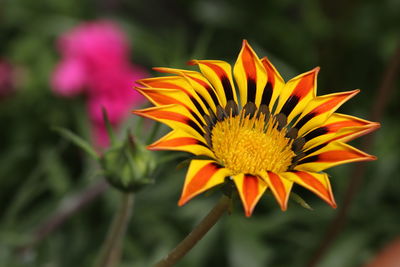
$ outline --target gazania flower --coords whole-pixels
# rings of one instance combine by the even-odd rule
[[[233,79],[230,65],[224,61],[214,60],[194,60],[189,63],[200,67],[200,72],[166,68],[154,68],[159,71],[174,74],[170,76],[145,79],[137,81],[144,86],[136,89],[153,103],[155,107],[134,111],[134,113],[163,123],[172,128],[171,132],[148,147],[152,150],[172,150],[185,151],[201,157],[192,160],[189,167],[179,205],[183,205],[197,195],[219,184],[224,183],[226,177],[230,177],[235,183],[245,210],[246,216],[250,216],[255,206],[266,189],[270,189],[282,210],[286,210],[289,195],[295,183],[313,192],[333,207],[336,207],[328,176],[324,170],[337,165],[351,162],[376,160],[376,158],[344,143],[379,128],[379,124],[343,114],[334,113],[342,104],[359,92],[359,90],[316,96],[316,84],[319,67],[298,76],[285,83],[281,76],[267,58],[260,59],[245,40],[233,70]]]

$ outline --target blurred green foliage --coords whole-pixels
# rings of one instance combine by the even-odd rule
[[[52,94],[48,80],[58,59],[54,41],[61,33],[82,21],[103,18],[113,19],[123,26],[132,43],[132,61],[149,69],[153,66],[184,67],[184,63],[193,58],[224,59],[234,63],[244,37],[248,40],[260,56],[267,55],[286,79],[320,65],[322,69],[319,76],[319,94],[362,88],[362,93],[343,107],[339,111],[367,118],[376,99],[385,69],[399,43],[400,23],[400,2],[395,0],[368,1],[296,1],[292,0],[256,1],[193,1],[67,0],[2,0],[0,7],[0,58],[6,59],[16,67],[16,93],[0,101],[0,266],[89,266],[93,263],[117,206],[118,198],[115,189],[110,189],[78,212],[43,240],[33,244],[36,229],[62,206],[64,200],[80,192],[102,178],[96,175],[99,166],[78,149],[50,129],[55,126],[67,128],[88,139],[88,124],[82,99],[60,99]],[[297,192],[313,207],[313,211],[307,210],[292,201],[287,212],[282,213],[270,193],[264,196],[250,219],[244,217],[240,203],[236,199],[233,215],[225,217],[178,266],[230,266],[234,267],[287,266],[305,266],[315,251],[329,223],[337,212],[308,192],[296,187]],[[378,156],[379,161],[368,163],[368,169],[351,208],[348,223],[319,265],[323,267],[338,266],[357,266],[367,261],[387,242],[400,235],[400,176],[398,103],[400,90],[393,90],[381,121],[382,127],[376,134],[376,141],[369,152]],[[157,179],[155,184],[138,193],[132,218],[124,244],[123,266],[149,266],[162,257],[182,239],[216,202],[217,194],[201,195],[180,209],[177,205],[185,174],[185,169],[170,168],[186,156],[180,153],[180,159],[157,166]],[[352,166],[342,166],[329,171],[339,207],[349,181]],[[142,127],[136,127],[135,132],[146,135],[150,125],[146,121]],[[137,125],[139,119],[132,116],[126,127]],[[156,156],[160,158],[169,154],[156,151]],[[398,75],[393,86],[398,89],[400,83]]]

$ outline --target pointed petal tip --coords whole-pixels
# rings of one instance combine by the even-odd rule
[[[245,216],[248,218],[250,218],[252,214],[253,210],[251,210],[253,209],[249,210],[246,208],[245,212]]]
[[[152,67],[152,70],[159,72],[164,73],[166,72],[164,67]]]
[[[377,129],[381,128],[381,124],[378,122],[371,122],[367,124],[366,123],[366,128],[362,133],[360,136],[365,135],[377,130]]]
[[[317,75],[319,73],[320,69],[320,67],[318,66],[316,67],[312,70],[312,71],[316,73]]]
[[[381,124],[378,122],[373,122],[371,124],[370,122],[371,129],[372,127],[374,131],[375,130],[381,128]]]
[[[146,86],[145,81],[147,79],[138,79],[140,80],[136,80],[135,83],[138,84],[143,85],[141,86]],[[136,87],[135,85],[134,87]]]
[[[286,210],[287,212],[287,205],[280,205],[281,211],[285,212]]]
[[[356,95],[362,91],[359,89],[354,89],[356,90],[349,91],[350,96],[352,97]]]
[[[362,90],[359,89],[355,89],[355,90],[340,92],[333,95],[336,95],[340,97],[345,97],[343,98],[344,100],[340,103],[343,103],[354,97],[356,95]]]
[[[177,69],[165,67],[153,67],[152,69],[155,71],[162,73],[174,74],[181,73],[181,71]]]
[[[180,207],[186,204],[188,200],[189,199],[181,197],[178,202],[178,206]]]
[[[332,192],[333,191],[330,191],[330,195],[328,199],[325,201],[334,209],[338,208],[337,207],[337,204],[335,200],[335,198]]]
[[[191,60],[187,62],[187,65],[193,66],[198,64],[198,60]]]
[[[377,160],[377,157],[373,155],[367,153],[363,151],[360,152],[363,154],[363,157],[360,157],[360,161],[372,161]]]
[[[143,92],[141,91],[145,90],[150,88],[139,86],[134,86],[134,89],[138,91],[139,92]]]
[[[151,145],[147,145],[146,148],[146,149],[151,150],[157,150],[154,144],[149,144]]]
[[[144,118],[151,118],[148,114],[147,115],[145,111],[147,110],[143,109],[145,110],[133,110],[131,111],[133,115],[134,114],[140,116]]]
[[[149,118],[150,117],[146,114],[145,110],[134,110],[130,111],[133,112],[131,113],[145,118]]]
[[[247,40],[245,39],[243,39],[242,44],[242,46],[249,46],[249,44]]]
[[[348,91],[347,94],[348,94],[346,98],[345,97],[345,101],[347,101],[352,98],[359,93],[360,93],[361,90],[359,89],[354,89],[356,90]]]

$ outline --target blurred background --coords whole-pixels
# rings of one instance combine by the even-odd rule
[[[150,67],[159,66],[184,68],[189,59],[219,59],[234,63],[244,38],[248,40],[260,57],[267,55],[286,80],[317,66],[321,67],[318,82],[318,95],[361,88],[361,92],[338,111],[381,122],[382,126],[378,132],[351,143],[378,157],[378,161],[337,167],[328,170],[339,208],[334,210],[315,196],[299,188],[294,188],[314,210],[307,210],[291,200],[287,212],[282,212],[270,193],[264,195],[251,218],[245,218],[238,198],[231,216],[225,216],[187,256],[178,266],[230,266],[234,267],[287,266],[362,266],[372,262],[387,245],[400,238],[400,149],[399,103],[400,33],[400,0],[335,1],[316,0],[228,1],[194,0],[190,1],[68,0],[0,0],[0,266],[92,266],[119,202],[118,192],[105,184],[97,163],[74,145],[54,131],[53,127],[67,128],[92,143],[100,153],[108,147],[99,107],[104,106],[117,111],[108,115],[122,139],[129,127],[144,143],[152,124],[130,114],[131,109],[147,106],[146,102],[129,89],[135,80],[156,75]],[[149,266],[161,258],[180,241],[211,208],[218,199],[218,194],[203,194],[182,207],[177,206],[186,170],[169,167],[179,163],[187,155],[179,154],[174,161],[157,165],[154,185],[147,186],[136,195],[132,217],[124,242],[122,266]],[[111,92],[118,87],[125,92],[122,99]],[[154,152],[156,159],[168,156],[166,152]],[[159,137],[169,130],[165,127],[158,132]]]

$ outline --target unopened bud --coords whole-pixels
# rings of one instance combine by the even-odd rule
[[[140,190],[144,186],[153,182],[152,174],[155,168],[155,163],[151,151],[145,149],[144,145],[134,139],[132,135],[128,134],[127,138],[124,143],[116,145],[105,152],[101,160],[101,163],[106,177],[111,185],[122,191],[128,192],[132,192]]]

